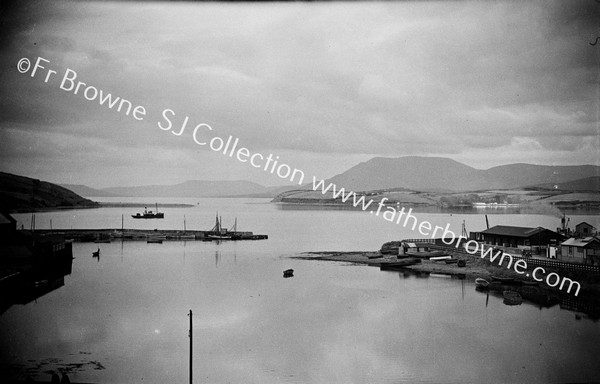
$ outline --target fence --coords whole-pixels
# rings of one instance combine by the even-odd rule
[[[525,258],[511,254],[511,255],[515,261],[521,259],[525,260],[528,265],[553,267],[559,269],[574,271],[590,272],[600,274],[600,266],[564,262],[555,260],[532,258]],[[474,256],[472,254],[468,253],[462,245],[462,244],[457,248],[453,245],[449,245],[442,242],[442,239],[435,239],[428,241],[436,248],[442,250]],[[412,239],[404,241],[417,242],[424,242],[428,239]],[[496,248],[493,246],[489,246],[487,247]],[[483,246],[481,242],[479,246]]]

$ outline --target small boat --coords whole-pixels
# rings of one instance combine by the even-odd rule
[[[100,249],[98,247],[97,251],[93,251],[92,254],[93,257],[99,257],[100,253]]]
[[[160,212],[158,212],[158,207],[156,202],[156,212],[150,211],[148,211],[146,206],[143,213],[137,213],[134,215],[132,215],[132,218],[137,219],[152,219],[157,218],[155,219],[160,219],[164,218],[164,213]]]
[[[511,284],[515,283],[515,279],[511,277],[502,277],[492,276],[492,280],[500,282],[504,284]]]
[[[395,262],[385,263],[381,263],[380,265],[380,269],[383,270],[394,270],[394,269],[406,267],[421,263],[421,259],[419,258],[407,258]]]
[[[148,238],[147,241],[147,243],[153,243],[162,244],[163,240],[162,238]]]
[[[490,283],[486,280],[482,278],[476,278],[475,281],[476,288],[478,288],[483,289],[488,288]]]
[[[521,304],[523,300],[521,296],[518,292],[509,290],[505,291],[503,291],[504,303],[508,305],[519,305]]]
[[[294,270],[292,269],[288,269],[284,271],[283,272],[283,277],[286,278],[293,277],[293,274]]]

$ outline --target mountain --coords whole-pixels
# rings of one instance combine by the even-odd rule
[[[38,209],[83,207],[92,207],[99,205],[91,200],[86,199],[67,189],[58,185],[36,179],[0,172],[0,210],[11,211],[30,211]]]
[[[358,191],[367,191],[398,188],[420,191],[451,192],[472,191],[494,189],[508,189],[521,188],[538,184],[547,183],[557,184],[569,182],[590,177],[600,176],[600,167],[591,165],[573,166],[550,166],[526,164],[513,164],[495,167],[485,170],[479,170],[447,158],[409,156],[397,158],[385,158],[377,157],[359,164],[340,174],[333,177],[327,181],[349,190]]]
[[[257,195],[267,193],[271,196],[270,189],[259,184],[247,181],[215,181],[195,180],[173,185],[156,185],[129,187],[121,187],[105,188],[100,191],[114,195],[115,196],[148,197],[218,197],[248,195]]]
[[[88,187],[84,185],[61,184],[61,186],[81,196],[88,197],[112,197],[116,195],[103,190],[96,189]]]

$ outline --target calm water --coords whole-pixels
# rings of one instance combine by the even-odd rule
[[[74,243],[73,272],[65,277],[64,285],[31,303],[12,306],[0,316],[2,376],[18,375],[26,371],[40,379],[50,379],[46,371],[69,368],[71,380],[110,383],[187,383],[189,355],[188,310],[194,310],[194,382],[219,383],[511,382],[554,382],[599,380],[600,324],[582,314],[562,309],[557,305],[547,309],[531,304],[507,307],[498,296],[477,292],[470,281],[436,277],[423,278],[361,266],[292,259],[288,257],[303,251],[328,250],[375,250],[385,241],[422,236],[366,213],[350,211],[283,210],[263,199],[202,199],[189,208],[163,209],[166,219],[141,221],[125,218],[125,227],[150,228],[182,228],[185,214],[187,229],[210,229],[217,208],[225,223],[231,225],[237,215],[239,229],[269,235],[269,240],[236,242],[166,242],[159,244],[132,242],[104,244]],[[122,214],[131,215],[139,209],[107,208],[35,214],[37,228],[69,228],[119,228]],[[436,213],[415,213],[418,218],[460,232],[463,219],[469,232],[485,228],[485,216]],[[489,215],[490,225],[503,224],[555,228],[560,222],[555,215]],[[598,216],[571,216],[572,225],[583,220],[600,227]],[[31,214],[14,215],[27,229]],[[283,269],[294,268],[294,278],[282,279]],[[91,252],[100,246],[101,259],[92,259]]]

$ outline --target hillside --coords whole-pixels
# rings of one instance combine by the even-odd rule
[[[567,182],[553,183],[547,183],[531,186],[531,188],[545,189],[552,190],[568,191],[577,192],[600,192],[600,176],[594,176]]]
[[[0,172],[0,209],[7,211],[31,211],[40,209],[90,207],[98,206],[98,204],[90,200],[86,199],[67,189],[58,185],[43,181],[26,177]]]
[[[119,187],[107,188],[100,190],[115,196],[146,197],[218,197],[242,195],[254,195],[268,193],[270,189],[255,183],[247,181],[215,181],[195,180],[173,185],[156,185],[129,187]]]

